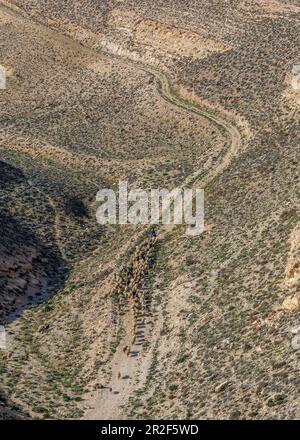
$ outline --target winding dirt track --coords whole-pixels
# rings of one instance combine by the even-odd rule
[[[162,323],[159,317],[151,333],[146,321],[144,331],[150,344],[150,349],[142,354],[142,345],[138,344],[132,347],[131,355],[125,356],[122,349],[125,345],[130,345],[131,336],[128,331],[116,351],[111,362],[111,381],[108,387],[97,391],[86,396],[86,401],[91,407],[86,413],[84,418],[101,420],[120,419],[124,417],[122,409],[134,391],[145,384],[152,359],[153,351],[158,340]],[[240,148],[242,141],[240,131],[234,124],[223,118],[218,114],[202,108],[194,103],[188,101],[175,92],[170,80],[167,75],[151,66],[112,54],[105,50],[103,53],[117,59],[124,64],[132,66],[149,73],[156,78],[160,96],[168,102],[184,110],[195,114],[202,118],[206,118],[220,128],[226,131],[229,140],[226,151],[215,167],[211,169],[203,176],[203,170],[198,170],[187,178],[183,185],[195,185],[204,188],[225,170],[230,164]],[[66,45],[73,50],[86,55],[99,56],[102,52],[85,47],[71,38],[65,36],[54,30],[34,21],[22,13],[10,8],[0,1],[0,11],[22,24],[31,28],[45,36]],[[160,241],[164,236],[166,231],[160,231]],[[118,376],[120,372],[124,378],[120,380]],[[129,330],[130,325],[125,323]]]

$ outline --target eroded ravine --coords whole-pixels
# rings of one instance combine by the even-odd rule
[[[159,318],[150,333],[146,318],[144,330],[150,347],[146,354],[142,349],[142,344],[132,344],[132,335],[130,331],[130,320],[128,316],[124,321],[125,334],[114,355],[110,364],[111,380],[108,386],[89,394],[85,403],[91,406],[83,418],[90,419],[119,419],[123,417],[122,407],[128,400],[134,390],[139,388],[146,380],[154,348],[159,338],[161,323]],[[115,53],[102,50],[105,54],[117,59],[125,65],[129,65],[153,75],[157,82],[157,90],[161,97],[169,103],[186,111],[207,119],[219,128],[226,132],[228,139],[226,150],[216,165],[203,175],[203,169],[197,170],[185,180],[184,185],[196,186],[204,188],[209,184],[229,166],[240,148],[242,142],[242,138],[239,128],[218,113],[202,107],[193,101],[189,101],[177,92],[166,74],[152,66],[146,65],[139,61],[138,62]],[[1,12],[10,16],[20,23],[29,24],[32,28],[46,36],[67,45],[79,53],[99,56],[102,52],[82,46],[79,42],[39,23],[0,2],[0,8]],[[167,230],[160,228],[158,243],[163,243]],[[125,346],[131,346],[132,354],[128,356],[124,352]]]

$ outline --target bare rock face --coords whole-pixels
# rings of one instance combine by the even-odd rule
[[[182,57],[190,56],[196,59],[205,58],[209,53],[226,51],[230,48],[224,44],[193,32],[167,25],[155,20],[145,19],[134,11],[118,9],[113,9],[109,15],[107,24],[112,31],[126,31],[125,34],[129,39],[128,44],[133,48],[140,48],[144,54],[146,48],[152,47],[153,56],[163,54],[165,60],[166,55],[170,57]]]
[[[282,307],[284,310],[292,312],[298,310],[300,306],[300,292],[299,292],[294,295],[292,295],[288,297],[283,301],[282,306]]]
[[[297,328],[292,329],[292,334],[294,335],[291,341],[291,345],[293,349],[293,350],[297,351],[300,350],[300,326],[296,327]]]
[[[26,418],[19,412],[17,408],[12,405],[4,396],[0,389],[0,420],[18,420]]]
[[[0,160],[0,223],[1,227],[0,244],[0,325],[18,315],[20,310],[28,304],[32,304],[42,298],[48,289],[48,281],[50,271],[55,276],[56,269],[52,270],[61,264],[57,259],[59,254],[54,245],[48,243],[49,230],[48,223],[51,227],[51,211],[45,214],[45,224],[48,229],[44,228],[39,216],[41,206],[41,202],[37,197],[37,193],[30,180],[20,168]]]
[[[96,420],[105,405],[109,419],[239,419],[299,419],[299,331],[289,332],[298,323],[300,276],[299,175],[299,42],[297,0],[219,0],[171,1],[67,0],[59,2],[44,0],[2,0],[0,4],[1,60],[6,72],[12,69],[5,91],[0,93],[0,156],[12,166],[0,162],[0,307],[12,318],[7,326],[9,341],[1,386],[10,400],[4,401],[8,418],[16,403],[33,418],[72,419],[83,416],[83,408],[94,408]],[[173,188],[191,183],[205,186],[208,223],[202,236],[186,239],[180,227],[158,234],[157,264],[151,268],[139,255],[132,256],[143,228],[98,227],[94,214],[96,192],[100,187],[113,189],[119,180],[128,180],[134,188]],[[147,305],[144,322],[146,342],[135,359],[129,345],[136,345],[138,313],[143,313],[143,287],[147,290]],[[55,297],[17,317],[24,300],[33,304],[47,291]],[[124,386],[118,396],[109,381],[120,376],[124,379],[115,383]],[[121,265],[123,270],[111,291],[111,279]],[[95,385],[103,389],[100,393],[85,392]]]

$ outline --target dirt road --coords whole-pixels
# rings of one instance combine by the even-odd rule
[[[162,317],[158,310],[154,327],[149,326],[149,316],[145,322],[145,327],[140,328],[141,334],[146,337],[150,345],[146,353],[142,346],[142,338],[138,338],[135,346],[130,344],[132,336],[129,331],[130,325],[125,323],[125,335],[111,360],[111,382],[104,388],[100,389],[85,396],[85,404],[91,408],[86,411],[84,418],[89,419],[107,420],[112,419],[122,419],[124,413],[122,408],[128,401],[133,392],[143,386],[146,382],[148,373],[152,360],[154,348],[159,338],[162,322]],[[127,65],[133,66],[154,76],[157,82],[157,92],[169,103],[186,111],[208,119],[221,129],[226,131],[229,140],[226,146],[226,150],[217,164],[203,176],[203,170],[199,169],[185,180],[185,186],[192,185],[204,188],[214,179],[221,174],[230,164],[239,150],[242,140],[239,129],[233,124],[216,112],[212,113],[207,109],[187,100],[176,92],[170,80],[165,73],[153,67],[115,54],[109,54],[106,49],[105,53]],[[83,46],[76,41],[57,32],[37,22],[0,2],[0,11],[22,24],[29,26],[33,29],[45,36],[66,45],[74,51],[95,57],[99,52]],[[125,355],[123,351],[124,346],[132,346],[129,356]],[[160,241],[164,236],[164,231],[160,230]]]

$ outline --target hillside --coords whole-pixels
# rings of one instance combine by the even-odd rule
[[[61,3],[42,0],[0,1],[0,63],[7,72],[7,90],[0,90],[0,174],[1,196],[0,218],[2,229],[0,244],[0,324],[6,327],[7,349],[0,352],[1,387],[8,410],[13,406],[33,418],[140,419],[299,419],[300,211],[299,207],[300,99],[294,67],[299,65],[299,3],[292,0],[237,1],[196,0],[193,7],[182,1],[66,1]],[[96,223],[96,192],[101,188],[117,188],[119,180],[127,180],[133,188],[172,188],[191,185],[205,188],[205,231],[199,236],[187,237],[184,226],[157,227],[157,240],[152,243],[147,226],[102,225]],[[128,287],[137,282],[143,296],[139,310],[135,313]]]

